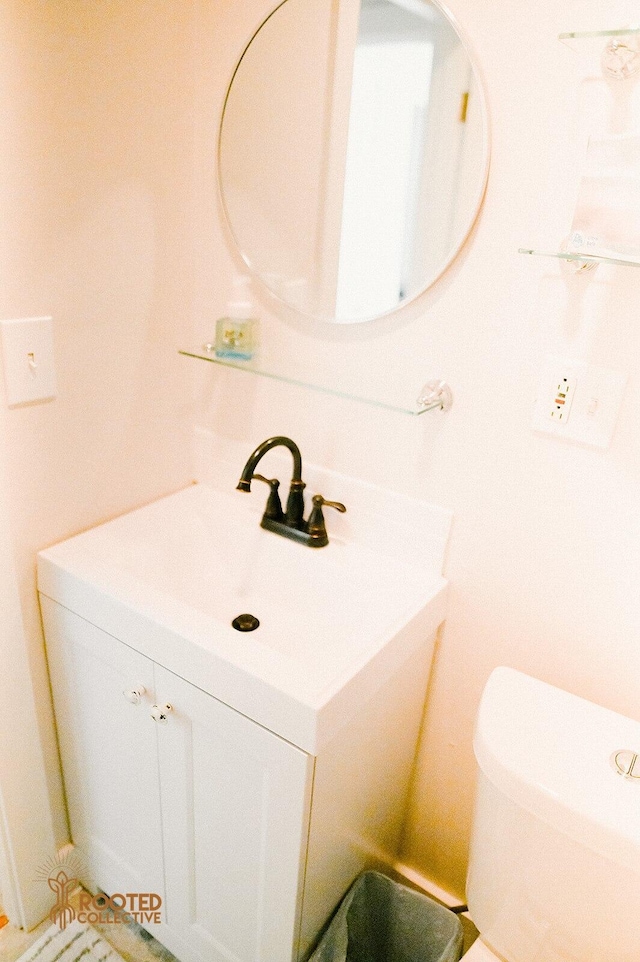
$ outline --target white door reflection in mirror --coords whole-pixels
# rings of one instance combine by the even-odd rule
[[[272,293],[303,314],[344,324],[385,315],[418,296],[437,279],[462,246],[479,210],[488,170],[488,135],[483,94],[468,49],[447,13],[429,0],[285,0],[264,23],[244,52],[228,92],[220,132],[219,167],[222,201],[232,235],[247,264]]]
[[[348,318],[361,314],[373,316],[397,306],[408,286],[411,263],[411,238],[416,233],[414,225],[424,141],[426,112],[433,59],[433,45],[427,41],[364,43],[359,40],[355,52],[343,201],[336,316]]]

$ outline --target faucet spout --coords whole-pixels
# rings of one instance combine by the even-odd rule
[[[251,491],[251,482],[255,478],[267,484],[270,488],[270,495],[260,524],[262,528],[311,547],[323,547],[329,543],[322,511],[323,506],[331,507],[343,513],[347,510],[342,503],[327,500],[320,495],[314,495],[313,500],[314,505],[307,523],[304,519],[304,503],[301,456],[299,448],[290,438],[283,436],[275,436],[263,442],[253,451],[242,470],[237,489],[246,492]],[[278,493],[279,482],[277,478],[270,479],[256,472],[257,465],[266,453],[277,446],[284,446],[291,452],[293,459],[293,471],[286,509],[283,513]]]
[[[296,443],[288,437],[282,436],[275,436],[264,441],[252,452],[243,469],[236,489],[246,492],[251,491],[251,482],[258,464],[265,454],[277,446],[284,446],[291,452],[293,459],[293,470],[284,522],[291,528],[302,528],[303,524],[304,506],[303,490],[305,486],[302,480],[302,470],[301,453]]]

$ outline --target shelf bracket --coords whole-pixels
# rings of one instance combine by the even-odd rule
[[[416,403],[421,413],[437,409],[446,412],[451,409],[453,402],[453,397],[451,389],[447,383],[438,379],[434,379],[425,383],[418,396]]]

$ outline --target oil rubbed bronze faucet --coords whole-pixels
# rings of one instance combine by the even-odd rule
[[[331,507],[343,513],[347,510],[343,503],[326,500],[319,494],[313,496],[313,506],[308,521],[304,521],[304,503],[301,456],[298,446],[289,438],[282,436],[275,436],[261,443],[250,456],[243,469],[237,489],[246,492],[251,491],[251,481],[255,478],[269,485],[270,492],[261,522],[261,527],[311,547],[322,547],[329,543],[322,510],[323,506]],[[283,446],[289,449],[293,457],[293,470],[285,512],[283,510],[278,491],[280,483],[278,479],[269,479],[254,471],[265,453],[278,446]]]

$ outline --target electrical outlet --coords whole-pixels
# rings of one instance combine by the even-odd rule
[[[627,376],[623,373],[590,365],[585,362],[549,357],[541,373],[534,410],[532,427],[535,431],[601,448],[607,448],[612,438],[625,387]]]
[[[556,381],[556,385],[553,392],[553,398],[549,412],[549,417],[557,423],[566,424],[569,419],[577,384],[577,378],[574,376],[560,376]]]

